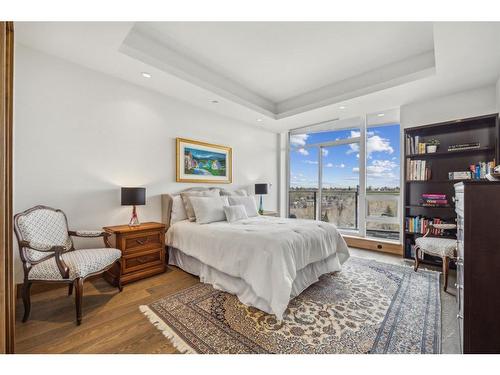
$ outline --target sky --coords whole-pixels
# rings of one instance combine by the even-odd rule
[[[400,128],[399,124],[369,127],[367,131],[367,175],[366,186],[379,187],[399,187],[400,169]],[[359,136],[359,128],[315,133],[291,135],[290,140],[291,149],[290,154],[290,187],[318,187],[318,148],[307,148],[303,146]],[[323,148],[323,187],[356,187],[359,183],[359,143],[354,143]]]

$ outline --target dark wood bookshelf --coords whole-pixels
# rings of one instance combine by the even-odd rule
[[[404,129],[404,138],[405,160],[404,171],[405,187],[404,196],[403,235],[404,257],[412,260],[410,245],[414,244],[414,239],[424,234],[408,232],[405,226],[405,218],[412,217],[438,218],[453,224],[456,220],[455,208],[452,199],[454,195],[454,184],[462,180],[448,180],[448,172],[469,171],[469,165],[495,160],[499,164],[499,145],[500,133],[497,113],[488,115],[412,127]],[[419,140],[424,143],[430,139],[437,139],[440,143],[435,153],[423,153],[419,154],[411,153],[406,148],[406,142],[407,136],[412,137],[419,136]],[[426,166],[431,169],[430,180],[408,180],[407,160],[426,160]],[[421,198],[424,193],[445,194],[450,206],[422,206]],[[473,142],[480,143],[478,148],[454,151],[448,151],[449,146],[459,144],[471,143]],[[424,262],[429,264],[440,265],[441,259],[425,255]],[[456,238],[452,233],[447,232],[442,238]]]

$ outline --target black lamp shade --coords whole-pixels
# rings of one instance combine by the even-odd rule
[[[121,205],[145,205],[146,195],[146,189],[142,187],[121,187]]]
[[[255,194],[258,195],[264,195],[268,194],[268,184],[255,184]]]

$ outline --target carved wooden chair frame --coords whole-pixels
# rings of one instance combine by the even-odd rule
[[[82,234],[77,231],[68,230],[68,234],[71,242],[71,246],[68,250],[63,246],[53,246],[49,248],[38,248],[33,244],[23,239],[21,231],[19,227],[19,218],[41,209],[53,211],[62,214],[65,220],[66,228],[69,228],[67,218],[63,211],[46,206],[38,205],[15,215],[14,218],[14,229],[18,242],[20,255],[23,266],[24,276],[22,296],[24,307],[24,313],[22,321],[25,322],[29,319],[31,308],[30,290],[33,283],[57,283],[68,284],[68,296],[72,295],[73,287],[75,288],[76,322],[80,326],[82,318],[83,283],[88,278],[105,273],[108,270],[117,262],[119,263],[120,259],[101,270],[73,280],[69,279],[70,270],[64,261],[61,255],[75,250],[72,237],[77,237],[94,238],[103,237],[104,244],[108,248],[112,247],[109,241],[110,234],[102,231],[90,234],[88,233]],[[54,280],[29,279],[29,273],[33,266],[49,259],[54,257],[62,279]],[[41,252],[45,252],[49,255],[35,261],[31,260],[26,253],[28,248]],[[123,288],[120,281],[120,276],[115,286],[121,292]],[[121,265],[118,266],[119,271],[121,274]]]
[[[444,284],[443,288],[446,293],[448,285],[448,281],[449,265],[450,261],[456,259],[457,253],[456,247],[452,257],[445,256],[441,257],[442,259],[443,280]],[[450,224],[442,223],[440,224],[429,224],[426,232],[423,237],[430,237],[432,229],[445,230],[455,229],[457,224]],[[418,253],[425,253],[425,249],[421,249],[417,244],[415,247],[415,257],[414,270],[417,271],[419,267],[420,263],[419,256],[421,255]]]

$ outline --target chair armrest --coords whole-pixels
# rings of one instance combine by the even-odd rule
[[[19,246],[28,248],[42,252],[49,252],[54,253],[56,264],[60,273],[63,278],[69,278],[69,267],[67,266],[62,258],[62,254],[67,249],[63,246],[50,246],[48,245],[25,241],[24,240],[19,242]],[[52,258],[49,255],[46,259]]]
[[[31,249],[42,252],[56,252],[58,248],[62,248],[64,252],[65,247],[59,246],[54,246],[38,243],[23,240],[19,242],[20,247],[30,248]]]
[[[110,233],[103,231],[96,231],[83,230],[79,231],[67,231],[70,236],[82,237],[87,238],[94,238],[103,237],[104,242],[106,247],[109,248],[111,247],[111,243],[109,241]]]
[[[108,235],[106,232],[102,231],[101,231],[82,230],[78,231],[68,231],[69,236],[84,237],[94,238],[97,237],[102,237]]]

